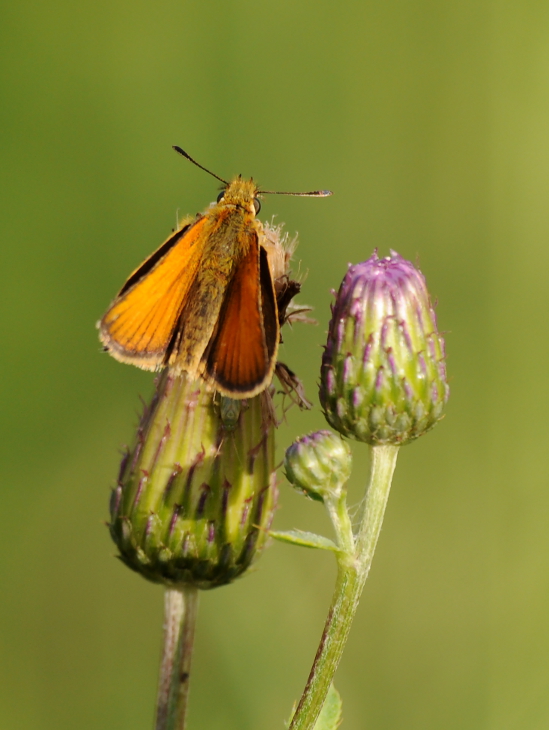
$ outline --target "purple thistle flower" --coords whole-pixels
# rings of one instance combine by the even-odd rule
[[[327,343],[322,360],[320,398],[328,423],[342,434],[374,445],[407,443],[432,428],[441,417],[449,395],[449,387],[446,379],[444,342],[436,327],[436,319],[423,274],[408,261],[391,250],[391,256],[380,259],[376,252],[365,262],[349,267],[333,305]]]

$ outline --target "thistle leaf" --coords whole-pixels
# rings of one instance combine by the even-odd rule
[[[269,535],[273,538],[279,541],[305,547],[319,549],[327,550],[335,552],[339,551],[338,546],[330,539],[314,533],[303,531],[295,529],[296,530],[284,531],[280,532],[276,531],[269,531]]]
[[[339,694],[332,683],[320,714],[314,726],[314,730],[336,730],[342,722],[342,702]]]

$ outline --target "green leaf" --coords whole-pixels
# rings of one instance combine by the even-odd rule
[[[280,532],[274,531],[269,531],[269,535],[275,539],[284,542],[305,547],[334,551],[339,552],[338,546],[331,540],[323,536],[314,533],[297,530]]]
[[[321,711],[314,726],[314,730],[336,730],[342,722],[342,702],[339,694],[332,683],[329,689]],[[290,727],[297,705],[294,705],[290,719],[287,724],[285,723],[286,728]]]
[[[342,702],[339,694],[332,683],[320,714],[314,726],[314,730],[336,730],[342,721]]]

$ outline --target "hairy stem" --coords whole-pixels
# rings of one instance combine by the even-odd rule
[[[371,473],[366,495],[364,509],[352,551],[340,553],[338,557],[338,575],[332,601],[322,636],[305,689],[291,722],[290,730],[312,730],[321,710],[343,652],[366,579],[368,575],[382,524],[398,453],[398,446],[373,446],[371,450]]]
[[[167,589],[165,595],[164,629],[163,644],[159,681],[155,730],[185,730],[186,714],[188,700],[190,673],[198,600],[198,589],[188,586],[178,589]]]

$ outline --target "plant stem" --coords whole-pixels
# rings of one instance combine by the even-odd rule
[[[371,450],[371,467],[370,482],[367,490],[364,509],[355,540],[354,549],[351,553],[340,553],[338,559],[338,575],[332,601],[322,636],[305,689],[294,715],[289,730],[312,730],[321,710],[343,652],[371,564],[382,524],[398,453],[399,446],[373,446]]]
[[[198,589],[186,585],[180,589],[167,589],[165,595],[164,630],[162,655],[160,669],[155,730],[185,730],[186,712],[188,701],[190,673],[196,619],[198,604]]]

